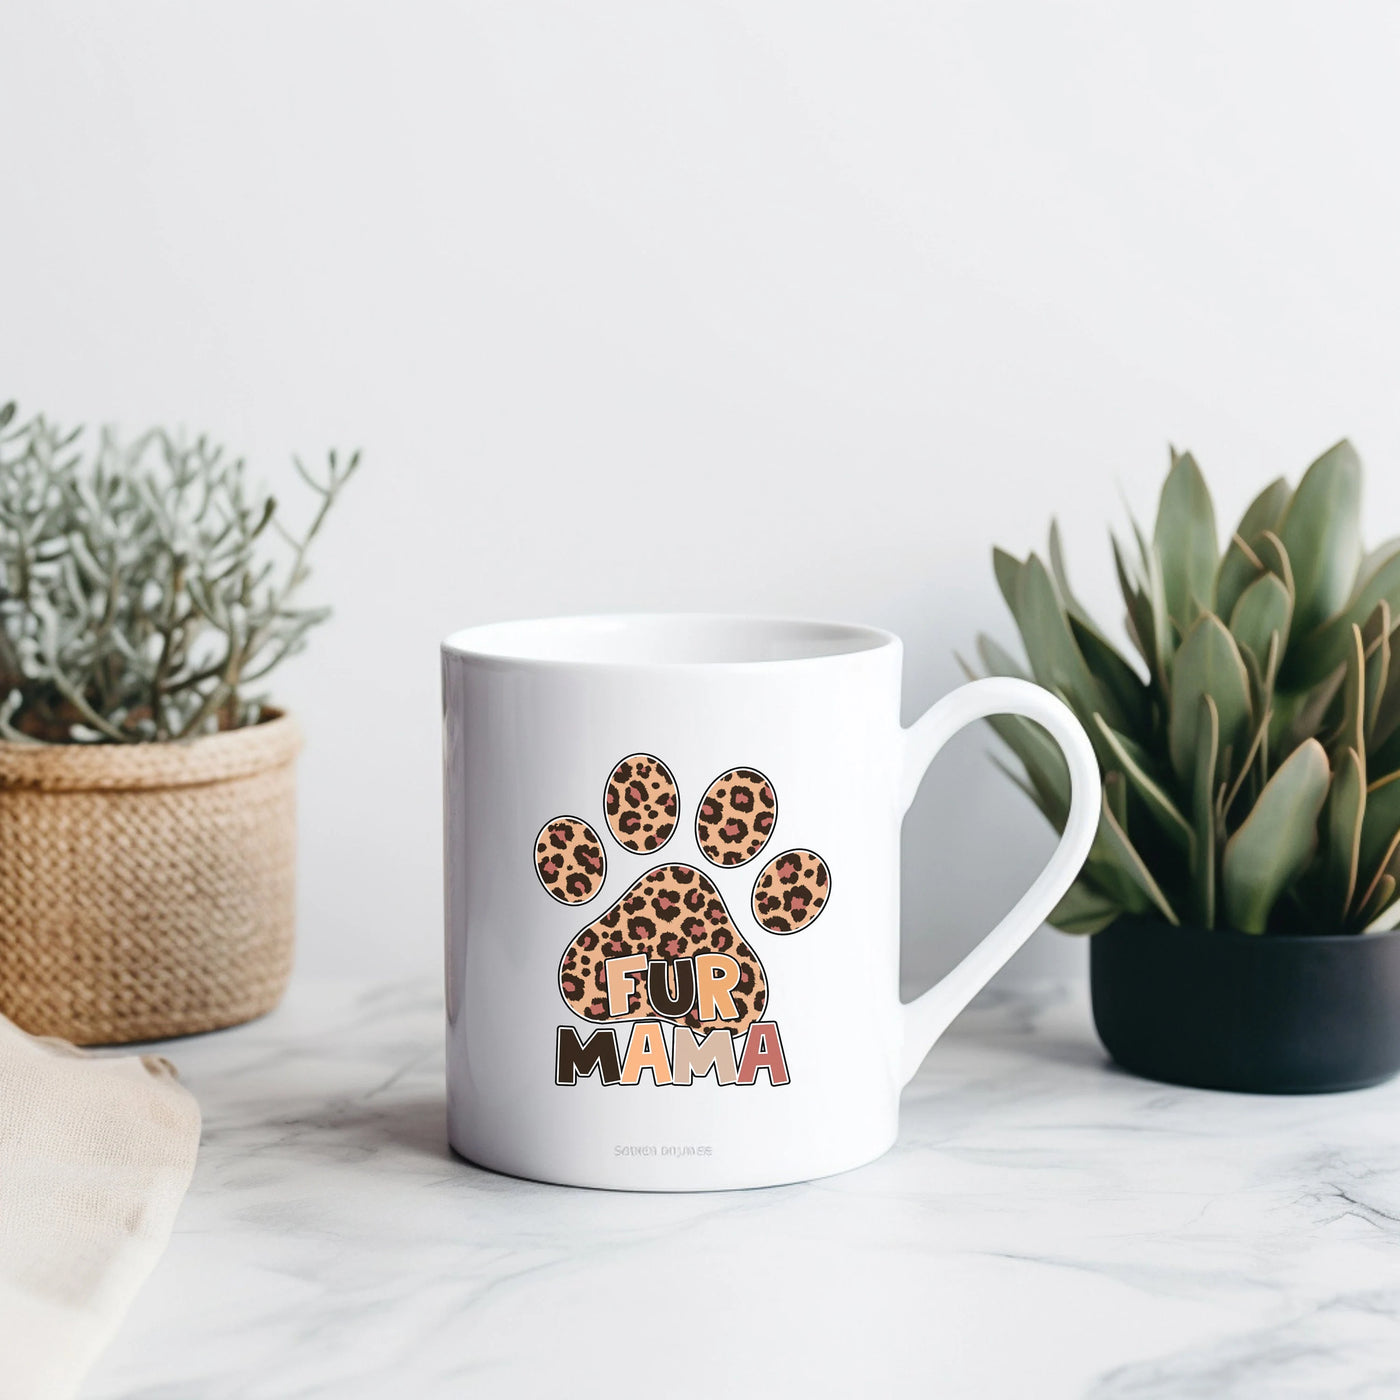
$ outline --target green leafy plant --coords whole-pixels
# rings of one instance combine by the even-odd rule
[[[301,606],[297,596],[308,575],[307,551],[360,459],[358,453],[343,461],[330,452],[327,473],[319,479],[295,463],[318,502],[308,526],[297,535],[282,528],[275,498],[247,487],[244,463],[202,437],[191,443],[155,429],[124,445],[108,430],[85,453],[78,430],[64,432],[41,415],[19,424],[12,402],[0,409],[0,737],[12,742],[130,742],[176,740],[258,722],[266,702],[253,689],[283,660],[301,649],[311,628],[329,616],[329,609]]]
[[[1151,540],[1135,525],[1136,557],[1112,540],[1128,633],[1142,665],[1126,660],[1077,599],[1067,576],[1058,529],[1052,525],[1047,562],[994,550],[995,575],[1021,635],[1029,667],[982,635],[978,652],[989,673],[1031,677],[1060,696],[1076,712],[1094,744],[1103,774],[1100,828],[1088,863],[1050,920],[1064,931],[1093,933],[1125,913],[1248,932],[1352,933],[1397,922],[1400,849],[1400,539],[1366,554],[1360,534],[1362,464],[1344,440],[1311,465],[1296,489],[1277,479],[1253,500],[1221,555],[1211,495],[1193,457],[1173,452]],[[990,722],[1024,770],[1005,769],[1058,830],[1065,824],[1069,792],[1067,771],[1057,748],[1037,725],[1006,715]]]

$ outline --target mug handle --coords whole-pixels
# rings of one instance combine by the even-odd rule
[[[931,989],[903,1007],[903,1045],[900,1083],[908,1084],[936,1040],[976,994],[1042,924],[1075,879],[1089,853],[1099,824],[1100,778],[1096,757],[1087,735],[1069,708],[1048,691],[1023,679],[992,677],[965,684],[933,705],[916,723],[903,732],[902,818],[912,804],[927,768],[946,742],[969,723],[996,714],[1014,713],[1043,725],[1061,749],[1069,769],[1071,795],[1067,822],[1057,847],[1037,879],[999,924]]]

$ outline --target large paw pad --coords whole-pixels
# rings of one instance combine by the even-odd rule
[[[738,1035],[762,1017],[767,1001],[766,979],[758,958],[737,931],[718,889],[707,877],[690,865],[660,865],[637,880],[621,899],[571,941],[560,964],[560,986],[566,1003],[585,1020],[600,1022],[661,1018],[698,1030],[726,1029]]]

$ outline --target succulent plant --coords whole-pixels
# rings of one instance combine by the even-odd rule
[[[296,596],[308,575],[307,550],[360,458],[330,455],[327,473],[319,479],[295,463],[318,502],[308,527],[297,535],[282,529],[275,499],[247,487],[244,464],[202,437],[191,443],[156,429],[124,445],[108,430],[84,453],[79,431],[64,432],[42,416],[16,425],[15,404],[0,406],[0,738],[13,742],[135,742],[179,739],[258,722],[264,701],[252,690],[283,660],[303,647],[308,631],[328,615],[328,609],[300,606]]]
[[[1173,452],[1150,541],[1134,523],[1135,557],[1112,540],[1128,633],[1141,664],[1126,659],[1078,601],[1067,576],[1058,529],[1052,525],[1047,562],[994,550],[995,575],[1023,640],[1028,668],[984,635],[978,653],[989,673],[1031,677],[1060,696],[1077,714],[1094,744],[1104,777],[1097,841],[1079,878],[1050,918],[1063,931],[1093,933],[1125,913],[1246,932],[1354,933],[1400,920],[1400,577],[1400,539],[1366,554],[1361,539],[1362,463],[1344,440],[1311,465],[1295,490],[1279,478],[1254,498],[1221,555],[1211,495],[1192,455]],[[1058,749],[1035,724],[1007,715],[991,722],[1024,771],[1002,765],[1058,830],[1068,809],[1068,774]]]

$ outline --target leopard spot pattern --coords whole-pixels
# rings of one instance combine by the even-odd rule
[[[577,935],[565,950],[559,969],[560,991],[569,1008],[585,1020],[598,1022],[663,1018],[701,1032],[721,1028],[740,1035],[764,1015],[768,1001],[766,979],[760,960],[737,931],[718,888],[702,873],[687,864],[659,865],[637,880],[614,906]],[[736,960],[740,978],[731,993],[738,1019],[700,1023],[697,1005],[680,1017],[664,1017],[648,1003],[644,977],[633,978],[626,1015],[609,1016],[605,960],[634,953],[669,964],[704,953],[723,953]],[[668,985],[678,985],[678,978],[667,968]]]
[[[819,916],[826,904],[830,893],[830,876],[825,862],[814,852],[803,850],[790,850],[776,857],[760,872],[753,889],[752,906],[754,917],[763,928],[775,934],[790,934],[808,926]]]
[[[679,798],[675,779],[666,765],[652,755],[636,752],[617,764],[606,786],[605,811],[609,827],[617,841],[627,850],[639,853],[652,853],[665,845],[675,831]]]
[[[696,840],[704,857],[715,866],[728,867],[745,864],[759,854],[771,835],[777,813],[777,803],[773,787],[762,773],[749,768],[737,768],[720,775],[708,788],[698,807],[696,821]]]
[[[565,816],[547,822],[538,834],[535,850],[535,865],[540,881],[551,897],[562,903],[574,905],[587,902],[601,890],[606,873],[606,860],[599,837],[587,823],[575,817]]]

